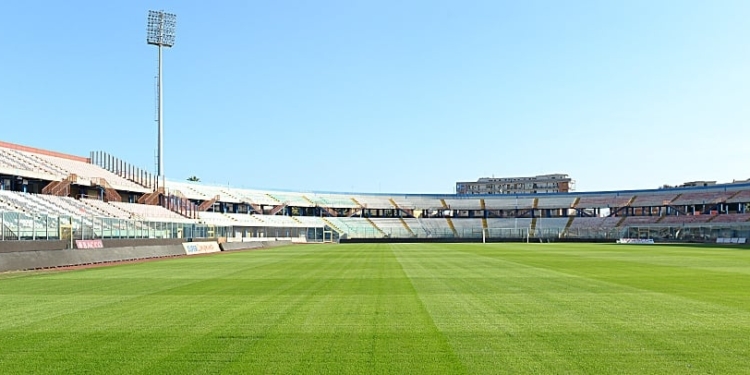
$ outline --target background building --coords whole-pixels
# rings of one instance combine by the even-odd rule
[[[499,178],[491,177],[484,177],[479,179],[475,182],[456,182],[456,194],[523,194],[546,193],[566,193],[574,190],[574,181],[566,174],[549,174],[527,177],[503,177]]]

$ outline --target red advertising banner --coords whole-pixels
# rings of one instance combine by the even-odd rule
[[[95,249],[104,248],[102,241],[99,239],[95,240],[75,240],[76,248],[81,249]]]

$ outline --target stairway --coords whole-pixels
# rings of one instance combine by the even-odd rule
[[[535,232],[537,223],[537,219],[535,216],[532,220],[530,225],[529,236],[535,236]],[[536,197],[535,200],[534,204],[536,207]]]
[[[533,200],[532,209],[537,209],[538,205],[538,203],[539,199],[535,197]]]
[[[576,208],[579,203],[580,203],[580,199],[581,199],[580,197],[576,197],[574,201],[571,205],[571,208]]]
[[[485,234],[487,234],[488,230],[488,223],[487,219],[483,217],[482,220],[482,227]]]
[[[385,237],[387,237],[386,233],[380,228],[369,218],[365,218],[367,222],[371,224],[379,233]]]
[[[347,217],[354,217],[360,215],[362,215],[365,208],[358,200],[352,197],[351,198],[352,202],[356,205],[356,207],[349,210]]]
[[[634,195],[634,196],[631,197],[625,205],[626,206],[631,206],[636,199],[638,197]]]
[[[213,205],[221,199],[219,195],[217,195],[212,198],[201,203],[198,207],[198,211],[199,211],[203,212],[208,210],[209,208],[213,207]]]
[[[484,198],[480,199],[480,207],[482,211],[486,210],[486,204],[484,199],[482,199]]]
[[[575,216],[569,216],[568,220],[565,227],[563,231],[563,235],[564,233],[566,236],[575,218]]]
[[[53,181],[45,186],[42,190],[42,193],[45,194],[57,196],[70,196],[71,188],[70,190],[71,185],[77,182],[78,178],[76,174],[71,174],[64,179],[60,181]]]
[[[255,203],[253,203],[248,200],[243,200],[242,203],[244,203],[250,206],[256,214],[260,214],[260,215],[264,214],[263,210],[261,206]]]
[[[105,202],[121,202],[122,198],[118,192],[103,178],[96,178],[91,181],[92,185],[100,187],[104,190],[104,198],[103,196]]]
[[[458,238],[458,233],[451,218],[450,217],[446,217],[446,221],[447,221],[449,227],[453,233],[454,237]]]
[[[678,200],[682,195],[682,193],[680,193],[671,200],[667,202],[665,201],[666,204],[664,205],[669,205]]]
[[[331,217],[336,217],[338,216],[338,212],[333,209],[329,207],[322,207],[322,206],[318,208],[320,208]]]
[[[345,234],[346,232],[342,230],[331,222],[325,218],[321,218],[326,225],[333,229],[341,235]]]
[[[616,227],[621,227],[625,220],[626,220],[627,216],[623,216],[618,222],[615,226]]]
[[[443,209],[449,209],[449,207],[445,201],[445,199],[440,199],[441,204]]]
[[[737,191],[732,194],[732,195],[725,199],[724,198],[724,202],[728,201],[734,198],[743,191],[741,190],[737,190]]]
[[[280,205],[275,206],[268,214],[269,215],[275,215],[288,206],[288,202],[285,202]]]
[[[389,202],[395,207],[393,208],[399,209],[399,206],[398,205],[393,198],[389,198]]]
[[[156,190],[150,193],[145,194],[138,198],[137,203],[150,205],[159,205],[160,197],[164,195],[164,189],[165,188],[161,187]]]
[[[364,204],[363,206],[358,200],[353,197],[351,197],[351,199],[358,207],[363,208],[364,208]]]
[[[404,227],[411,235],[412,237],[416,237],[415,231],[414,233],[412,229],[411,229],[403,218],[399,218],[399,219],[401,223]]]

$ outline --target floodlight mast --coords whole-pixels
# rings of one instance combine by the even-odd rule
[[[173,47],[175,38],[176,15],[162,11],[156,11],[150,10],[148,14],[147,31],[147,44],[152,45],[156,45],[158,49],[158,73],[157,94],[158,98],[157,111],[158,135],[158,171],[157,169],[158,180],[157,185],[165,188],[165,179],[163,153],[163,112],[162,67],[162,47]]]

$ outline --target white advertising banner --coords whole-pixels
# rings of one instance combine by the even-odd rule
[[[217,242],[213,241],[211,242],[190,242],[182,244],[184,248],[187,255],[204,254],[220,252],[221,250]]]
[[[626,238],[622,238],[618,240],[615,242],[622,244],[654,244],[654,240],[652,239],[642,239]]]

